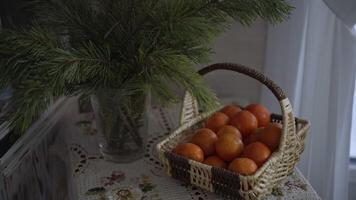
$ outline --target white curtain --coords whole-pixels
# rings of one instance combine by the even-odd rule
[[[296,8],[289,20],[279,26],[270,26],[268,30],[265,63],[264,69],[265,73],[279,84],[285,90],[293,105],[295,114],[311,121],[312,128],[306,140],[306,147],[298,167],[310,182],[322,199],[348,200],[348,179],[349,149],[352,107],[356,66],[356,39],[350,32],[336,17],[321,0],[295,0],[291,2]],[[279,106],[268,90],[263,88],[260,101],[271,107],[273,111],[279,112]]]

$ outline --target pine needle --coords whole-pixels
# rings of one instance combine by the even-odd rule
[[[28,26],[10,30],[6,29],[0,32],[0,89],[11,85],[14,91],[10,108],[7,113],[12,126],[22,133],[45,111],[55,97],[66,95],[77,95],[88,96],[102,90],[110,90],[117,91],[117,98],[133,99],[146,93],[148,89],[152,91],[153,97],[163,105],[169,105],[177,102],[178,98],[173,88],[178,88],[189,91],[197,100],[204,111],[214,108],[217,104],[217,98],[205,85],[195,69],[196,64],[208,62],[211,52],[211,45],[217,35],[227,29],[232,22],[236,20],[245,25],[249,25],[258,18],[262,18],[272,23],[279,23],[288,17],[292,8],[283,0],[101,0],[33,0],[25,6],[36,13],[35,21]]]

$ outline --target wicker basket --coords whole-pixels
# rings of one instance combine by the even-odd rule
[[[203,123],[214,111],[207,113],[199,114],[197,103],[188,92],[185,94],[180,121],[182,125],[168,137],[159,143],[156,148],[161,162],[169,176],[200,187],[207,190],[221,195],[229,199],[258,199],[270,193],[275,186],[292,172],[304,148],[304,138],[310,126],[309,122],[306,120],[294,118],[291,105],[289,100],[281,89],[275,83],[259,72],[253,69],[238,64],[222,63],[212,65],[202,69],[198,72],[203,75],[215,70],[229,70],[241,73],[251,77],[259,81],[269,88],[280,103],[282,115],[272,114],[271,119],[274,122],[281,123],[283,127],[281,142],[278,150],[272,154],[268,161],[253,175],[249,176],[245,176],[222,169],[206,165],[180,156],[172,153],[172,149],[179,143],[188,141],[191,137],[195,130],[202,127]]]

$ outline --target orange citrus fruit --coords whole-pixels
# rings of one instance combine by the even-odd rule
[[[178,144],[173,151],[175,153],[182,156],[196,161],[201,162],[204,160],[204,154],[202,149],[198,146],[192,143],[181,143],[183,144]]]
[[[205,164],[220,168],[226,168],[227,166],[225,162],[220,158],[218,156],[214,155],[214,156],[207,157],[203,162]]]
[[[262,132],[258,140],[263,143],[269,147],[271,151],[274,151],[278,149],[280,142],[280,138],[282,133],[282,129],[280,124],[276,123],[270,123]]]
[[[271,152],[269,148],[264,144],[260,142],[255,142],[250,144],[245,148],[241,157],[249,158],[253,160],[259,167],[262,166],[265,161],[267,161],[267,160],[271,154]]]
[[[234,116],[236,114],[241,111],[241,108],[237,106],[233,105],[228,105],[226,106],[219,111],[225,114],[230,118]]]
[[[237,139],[242,139],[242,137],[240,132],[236,127],[229,125],[224,125],[226,126],[222,126],[217,133],[218,138],[219,137],[223,135],[228,134],[234,135]]]
[[[199,146],[203,151],[205,156],[207,156],[211,155],[215,152],[215,148],[214,145],[218,138],[216,134],[211,130],[207,128],[204,128],[200,129],[195,133],[190,142]]]
[[[259,127],[261,128],[258,128],[252,131],[252,133],[250,135],[244,142],[246,142],[246,144],[249,144],[254,142],[259,141],[260,136],[261,136],[264,129],[264,127]]]
[[[251,133],[252,131],[258,127],[258,122],[256,118],[251,112],[244,110],[242,111],[241,111],[235,115],[230,119],[230,124],[236,127],[241,133],[243,137],[243,138],[247,138]]]
[[[248,158],[236,158],[229,164],[228,169],[231,171],[236,172],[242,175],[251,175],[255,173],[257,171],[258,167],[254,161]]]
[[[236,138],[232,136],[226,136],[222,137],[219,137],[217,141],[215,143],[215,148],[217,155],[221,158],[226,161],[230,161],[237,157],[242,153],[244,145],[243,144],[241,140],[239,139],[236,140]]]
[[[246,107],[245,106],[245,110],[247,110],[254,114],[257,119],[258,123],[258,127],[263,127],[267,126],[270,122],[270,113],[267,108],[260,104],[251,104]]]
[[[220,128],[228,123],[229,119],[228,116],[221,112],[215,112],[206,122],[206,128],[208,128],[215,132],[219,130],[219,128]]]

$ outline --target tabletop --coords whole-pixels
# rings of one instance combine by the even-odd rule
[[[142,158],[134,162],[127,164],[118,164],[111,162],[105,161],[100,154],[98,144],[100,137],[96,131],[93,114],[84,112],[75,115],[71,113],[71,119],[75,119],[75,123],[71,120],[68,123],[65,130],[63,130],[70,153],[71,169],[73,177],[77,198],[81,200],[127,200],[132,199],[175,200],[194,200],[221,199],[221,197],[191,185],[176,180],[166,175],[157,158],[155,152],[155,145],[177,127],[179,112],[172,110],[168,111],[161,108],[155,107],[152,114],[154,121],[150,131],[146,148],[146,153]],[[320,199],[312,187],[297,168],[292,174],[273,190],[272,194],[266,197],[266,199]],[[79,109],[69,109],[74,112]]]

